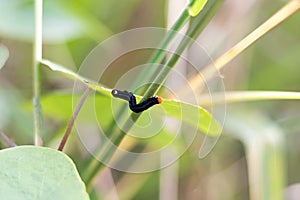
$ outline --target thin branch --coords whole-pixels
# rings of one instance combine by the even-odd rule
[[[225,93],[219,93],[207,94],[201,95],[199,102],[200,105],[205,106],[210,106],[214,104],[231,103],[243,102],[250,101],[272,100],[300,100],[300,92],[295,92],[275,91],[229,91]]]
[[[212,77],[221,69],[243,51],[261,37],[274,28],[289,17],[295,13],[300,9],[300,0],[292,0],[289,2],[276,13],[271,17],[264,23],[251,33],[237,44],[225,53],[218,58],[211,64],[204,68],[204,70],[189,79],[189,86],[196,92],[196,88],[203,86],[204,82]],[[181,91],[183,94],[186,88],[183,88]]]
[[[33,56],[34,54],[33,63],[33,96],[34,118],[34,144],[38,147],[41,143],[40,135],[41,127],[41,107],[39,98],[40,94],[40,62],[42,59],[42,22],[43,4],[43,0],[35,0],[35,35],[34,39]]]
[[[90,94],[91,90],[90,88],[87,88],[81,98],[73,113],[71,118],[68,124],[65,132],[58,149],[60,151],[62,151],[65,145],[70,134],[74,124],[74,122],[84,102],[89,94]]]
[[[6,143],[8,147],[13,147],[17,146],[9,137],[2,132],[0,130],[0,138]]]

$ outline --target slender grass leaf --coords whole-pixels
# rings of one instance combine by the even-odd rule
[[[188,11],[190,16],[194,16],[193,17],[198,15],[199,13],[203,8],[206,5],[207,1],[208,0],[192,0],[189,6],[189,10]]]
[[[171,117],[195,127],[200,131],[211,136],[216,136],[221,133],[221,129],[219,125],[213,118],[209,112],[199,106],[190,104],[175,100],[169,100],[163,99],[163,103],[154,107],[150,109],[153,114],[153,118],[149,120],[155,121],[158,116],[162,116],[164,113],[167,117]],[[92,120],[91,113],[95,112],[100,122],[104,129],[108,128],[111,119],[114,117],[112,112],[123,105],[128,103],[121,100],[115,100],[113,101],[112,97],[108,91],[108,89],[105,90],[103,90],[101,95],[96,95],[94,100],[92,97],[87,99],[85,104],[91,105],[95,105],[95,107],[90,107],[83,109],[83,112],[79,114],[84,117],[80,118],[86,121]],[[42,98],[43,111],[46,116],[51,117],[58,120],[68,120],[72,113],[72,95],[66,94],[53,94],[51,95],[47,95]],[[142,126],[148,123],[149,119],[148,111],[145,111],[141,116],[137,123]],[[143,131],[143,134],[147,135],[151,134],[151,127],[148,127],[148,132],[145,128]],[[75,95],[74,98],[76,98],[74,101],[78,101],[76,99],[79,99],[79,95]],[[128,117],[131,112],[128,107]],[[190,114],[183,115],[182,112]],[[140,100],[141,96],[136,98]],[[162,109],[156,109],[156,107],[160,108]],[[195,115],[199,115],[195,117]]]
[[[163,99],[163,103],[160,105],[163,109],[167,116],[175,118],[186,123],[195,127],[200,131],[211,136],[216,136],[221,133],[221,129],[219,125],[213,118],[211,114],[201,107],[197,105],[193,105],[183,102],[176,100],[171,100]],[[49,61],[44,60],[41,62],[54,71],[58,71],[67,76],[80,81],[98,92],[103,95],[101,99],[105,99],[106,103],[97,103],[102,107],[107,109],[111,103],[112,100],[111,89],[106,88],[75,73],[69,70],[64,67]],[[193,116],[182,116],[182,111],[190,113],[197,113],[200,120],[194,120],[197,119]],[[139,101],[141,100],[141,96],[137,96],[137,100]],[[60,104],[55,104],[58,105]],[[98,108],[101,109],[103,108]]]

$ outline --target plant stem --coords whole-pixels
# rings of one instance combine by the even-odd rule
[[[10,138],[1,131],[0,132],[0,138],[6,143],[8,147],[13,147],[17,146]]]
[[[220,70],[228,63],[248,47],[261,37],[270,31],[286,19],[295,13],[300,9],[300,0],[291,0],[283,7],[276,13],[260,26],[246,37],[238,43],[225,53],[218,58],[211,64],[206,67],[199,73],[195,75],[189,79],[189,85],[194,91],[198,88],[203,86],[205,80],[202,78],[209,79],[214,76],[214,74]],[[183,94],[186,89],[187,88],[183,88],[179,91]]]
[[[145,93],[143,98],[142,101],[156,94],[158,91],[162,86],[167,77],[167,75],[178,60],[183,52],[190,43],[194,41],[193,39],[197,38],[198,36],[211,19],[214,15],[215,13],[223,2],[225,0],[212,0],[208,2],[203,10],[197,17],[192,20],[190,27],[187,32],[186,35],[180,43],[175,52],[164,66],[156,77],[153,84],[151,84]]]
[[[42,24],[43,4],[43,0],[35,0],[35,34],[34,38],[33,57],[34,55],[33,62],[33,92],[34,122],[34,144],[37,146],[41,145],[40,130],[41,132],[41,119],[42,121],[41,112],[41,106],[39,98],[40,98],[40,63],[42,59]]]
[[[163,40],[158,48],[154,53],[149,60],[150,65],[149,65],[135,81],[132,87],[132,90],[138,87],[143,80],[149,80],[151,76],[155,73],[155,71],[153,67],[155,63],[161,63],[165,57],[167,53],[165,50],[171,41],[176,35],[176,31],[179,31],[182,27],[188,20],[189,19],[188,8],[185,8],[175,23],[167,33],[166,37]],[[93,178],[101,168],[102,164],[98,161],[92,158],[88,161],[87,167],[88,165],[87,169],[83,175],[83,179],[84,179],[87,186],[89,186]],[[115,121],[111,121],[111,122],[107,131],[107,137],[111,137],[112,133],[115,132],[116,127],[115,125]],[[123,117],[125,112],[128,106],[124,106],[119,109],[117,116],[119,118]],[[103,153],[103,147],[101,147],[95,151],[99,152],[95,154]],[[120,139],[119,137],[115,139],[114,140],[121,142],[121,141],[123,137],[122,135]]]
[[[134,89],[139,86],[142,81],[146,79],[147,80],[149,80],[152,75],[155,75],[155,68],[153,68],[155,63],[162,63],[163,59],[164,59],[168,52],[166,50],[168,46],[171,41],[176,35],[181,28],[183,27],[190,17],[189,13],[188,12],[188,8],[185,8],[182,12],[179,17],[176,21],[175,23],[167,33],[165,38],[163,40],[158,48],[151,57],[148,62],[150,64],[137,79],[134,84],[133,83],[132,89]]]
[[[58,149],[59,151],[63,151],[63,149],[71,132],[75,120],[78,115],[78,114],[88,95],[90,94],[91,90],[92,89],[88,88],[84,91],[84,93],[81,98],[73,113],[71,118],[68,124],[65,132]]]
[[[179,45],[176,52],[178,54],[173,54],[173,55],[161,71],[157,76],[156,79],[162,82],[154,82],[150,85],[143,98],[141,102],[151,96],[153,96],[163,83],[169,71],[169,68],[174,66],[177,61],[179,57],[178,53],[182,53],[184,50],[190,43],[189,41],[193,41],[189,37],[197,37],[212,17],[223,0],[210,0],[207,4],[203,10],[194,20],[188,31],[189,36],[184,38]],[[140,115],[132,112],[131,119],[127,120],[124,125],[123,130],[116,130],[115,122],[112,122],[110,128],[108,132],[111,140],[115,145],[119,145],[125,136],[127,132],[131,129],[132,121],[136,121]],[[94,159],[89,162],[87,169],[82,177],[88,187],[95,176],[103,166],[100,162]],[[105,148],[105,143],[104,146],[98,150],[96,154],[101,154],[100,157],[106,159],[110,159],[114,152],[110,149]],[[160,52],[151,57],[155,60],[162,62],[162,61],[166,54],[166,52],[160,50],[156,50]],[[155,84],[159,83],[159,85]]]
[[[203,106],[210,106],[213,104],[232,103],[250,101],[271,100],[300,100],[300,92],[296,92],[276,91],[227,91],[226,94],[220,92],[220,93],[207,94],[201,95],[201,97],[199,101],[199,104]]]

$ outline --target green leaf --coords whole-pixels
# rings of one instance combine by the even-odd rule
[[[95,82],[84,77],[58,64],[48,60],[43,59],[41,62],[41,64],[45,65],[53,71],[57,71],[61,73],[62,73],[68,77],[81,82],[85,84],[89,87],[97,91],[102,91],[102,92],[106,90],[106,91],[110,92],[109,90],[103,87],[96,82]]]
[[[163,99],[163,104],[157,105],[150,109],[153,113],[152,117],[159,116],[165,115],[176,119],[197,128],[200,131],[211,136],[216,136],[221,133],[221,129],[219,125],[213,118],[210,113],[203,108],[197,105],[193,105],[183,102],[176,100],[171,100]],[[89,96],[85,103],[86,104],[91,105],[95,105],[95,111],[93,106],[84,110],[80,114],[82,120],[83,118],[86,122],[91,120],[91,113],[95,112],[100,122],[104,129],[109,127],[110,121],[113,117],[112,111],[115,110],[125,103],[127,104],[127,102],[118,99],[114,99],[112,108],[112,97],[108,89],[106,89],[101,92],[101,95],[96,95],[95,99]],[[71,116],[72,112],[72,95],[68,94],[54,94],[45,96],[41,99],[43,107],[43,112],[46,116],[51,117],[58,120],[68,120]],[[137,123],[142,124],[140,125],[147,123],[149,121],[147,113],[150,111],[144,111]],[[147,135],[151,134],[151,128],[143,130],[143,134]],[[137,95],[137,99],[138,101],[142,98]],[[74,98],[79,99],[79,96],[74,95]],[[130,115],[131,111],[128,112],[128,118]],[[156,119],[152,119],[153,122]]]
[[[189,11],[189,15],[195,17],[193,16],[197,16],[204,7],[206,5],[207,1],[208,0],[192,0],[190,3],[188,11]]]
[[[163,100],[162,106],[166,112],[167,115],[178,119],[190,125],[198,128],[198,130],[202,132],[211,136],[218,136],[221,132],[221,128],[217,121],[212,117],[212,115],[203,108],[197,105],[194,105],[180,101],[176,100]],[[185,113],[187,113],[183,117],[181,111]],[[195,120],[195,119],[199,118],[199,121]]]
[[[0,196],[10,200],[27,199],[37,199],[50,200],[54,199],[59,200],[85,200],[89,199],[88,195],[85,189],[85,186],[80,177],[72,160],[63,153],[50,148],[31,146],[20,146],[12,148],[6,149],[0,151]]]
[[[177,135],[169,130],[163,129],[160,128],[161,121],[161,116],[159,112],[157,112],[157,107],[153,107],[149,113],[149,110],[144,112],[136,123],[138,126],[145,124],[150,125],[145,127],[144,127],[142,132],[134,128],[130,130],[128,134],[133,135],[139,136],[139,138],[149,138],[146,140],[142,139],[142,140],[137,139],[134,137],[130,137],[130,141],[133,143],[146,143],[150,146],[156,149],[164,147],[167,144],[172,142],[173,147],[180,148],[182,149],[184,144],[184,140],[180,140]],[[90,124],[94,120],[92,113],[96,113],[96,115],[98,122],[102,130],[107,130],[110,124],[110,122],[114,120],[112,110],[122,106],[123,104],[127,104],[126,102],[118,99],[115,99],[112,106],[111,98],[106,95],[96,95],[95,98],[91,95],[85,101],[83,109],[81,109],[79,114],[80,118],[80,123],[86,123]],[[76,102],[80,99],[80,95],[73,95],[74,101],[72,101],[72,95],[68,94],[55,93],[44,96],[41,100],[44,115],[53,119],[66,121],[70,119],[72,114],[72,102]],[[132,112],[128,109],[128,115]],[[150,120],[148,114],[150,114],[151,118]],[[154,131],[155,135],[152,135]],[[98,124],[94,124],[97,126]],[[92,106],[85,106],[90,105]],[[174,138],[178,137],[177,139]]]
[[[177,100],[171,100],[163,99],[163,103],[159,105],[163,108],[163,109],[167,116],[175,118],[197,128],[200,131],[211,136],[216,136],[221,133],[221,129],[218,123],[214,119],[210,113],[209,113],[203,108],[197,105],[194,105]],[[53,70],[60,72],[68,77],[79,80],[80,81],[101,94],[102,94],[99,98],[97,105],[101,105],[101,107],[96,110],[103,109],[109,109],[106,111],[112,114],[111,102],[112,100],[111,89],[106,88],[75,73],[67,69],[62,66],[49,61],[44,60],[41,62]],[[46,104],[50,104],[50,102],[46,103],[43,99],[42,101],[44,105],[45,103],[44,108],[48,108]],[[136,96],[138,102],[142,97],[140,96]],[[62,104],[54,103],[53,107]],[[53,112],[52,105],[49,112]],[[53,99],[50,101],[59,101]],[[124,104],[123,100],[118,102],[120,102]],[[58,113],[55,118],[59,116]],[[106,117],[107,119],[107,115],[103,115]]]
[[[43,96],[41,100],[41,104],[43,109],[43,114],[45,114],[45,116],[58,120],[62,121],[64,120],[66,121],[70,119],[72,114],[72,96],[70,95],[55,93],[56,94],[51,94]]]
[[[3,66],[4,67],[5,64],[9,56],[9,52],[7,48],[7,47],[2,44],[0,44],[0,70]]]

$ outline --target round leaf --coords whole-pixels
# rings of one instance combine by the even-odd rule
[[[6,149],[0,151],[0,197],[5,197],[5,199],[13,200],[22,199],[37,199],[50,200],[54,199],[59,200],[84,200],[89,199],[87,192],[86,194],[85,186],[80,177],[72,160],[63,153],[50,148],[31,146],[20,146],[12,148]]]

